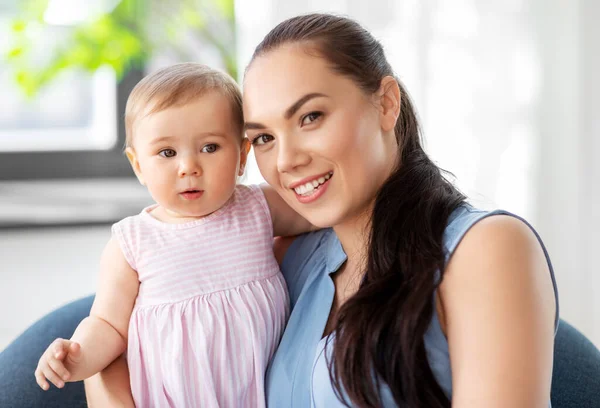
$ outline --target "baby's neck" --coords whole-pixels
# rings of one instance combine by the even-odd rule
[[[181,224],[197,220],[204,218],[209,214],[201,216],[193,217],[195,216],[188,216],[180,215],[174,212],[166,210],[165,208],[160,205],[157,205],[148,211],[149,215],[158,220],[165,223],[174,224]]]

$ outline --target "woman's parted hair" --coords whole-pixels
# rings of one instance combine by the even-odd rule
[[[331,378],[337,394],[348,406],[377,407],[382,404],[379,388],[383,383],[389,386],[397,405],[406,404],[410,407],[450,407],[450,402],[435,379],[429,364],[424,343],[424,335],[431,321],[435,305],[434,295],[443,275],[446,261],[442,238],[450,214],[465,201],[465,197],[451,184],[423,150],[418,120],[412,103],[402,83],[397,79],[401,93],[401,107],[395,130],[399,156],[397,167],[378,192],[371,221],[365,278],[358,292],[343,304],[336,317],[333,356],[328,362]],[[394,74],[380,43],[358,23],[348,18],[327,14],[308,14],[286,20],[269,32],[255,50],[252,60],[285,44],[298,43],[328,61],[334,71],[351,79],[368,95],[377,91],[383,78]]]
[[[219,91],[229,100],[232,112],[232,117],[240,134],[240,140],[243,136],[243,119],[242,98],[240,90],[235,80],[225,73],[202,64],[189,62],[176,64],[163,68],[143,78],[134,88],[128,98],[125,112],[126,146],[131,146],[133,138],[133,130],[135,122],[141,117],[165,110],[173,106],[180,106],[190,102],[213,90]]]

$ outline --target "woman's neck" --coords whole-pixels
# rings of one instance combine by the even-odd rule
[[[334,230],[347,256],[347,263],[355,266],[360,270],[364,270],[368,252],[368,244],[370,229],[370,224],[374,203],[363,211],[350,219],[333,227]]]

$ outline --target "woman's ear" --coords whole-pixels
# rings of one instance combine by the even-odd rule
[[[248,154],[250,150],[251,146],[250,141],[245,137],[244,137],[241,143],[240,165],[239,167],[238,176],[242,176],[244,174],[245,168],[247,161]]]
[[[394,129],[400,112],[401,104],[401,95],[399,86],[395,78],[391,76],[387,76],[382,79],[379,91],[378,92],[380,108],[380,117],[382,129],[387,132]]]
[[[143,185],[145,185],[138,159],[134,150],[132,147],[127,147],[125,151],[125,153],[137,178],[139,182]]]

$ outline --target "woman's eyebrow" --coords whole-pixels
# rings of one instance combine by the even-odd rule
[[[327,95],[320,93],[310,93],[303,96],[294,103],[286,110],[284,115],[285,119],[289,119],[306,103],[310,100],[319,97],[328,97]],[[265,129],[266,127],[265,125],[258,123],[251,122],[247,122],[243,125],[245,130],[256,129]]]
[[[309,93],[302,97],[287,109],[284,115],[285,118],[288,119],[292,117],[305,103],[314,98],[321,97],[327,97],[327,95],[320,93]]]
[[[258,129],[256,130],[266,129],[266,126],[262,124],[258,123],[249,122],[245,122],[244,125],[244,131],[249,130]]]

